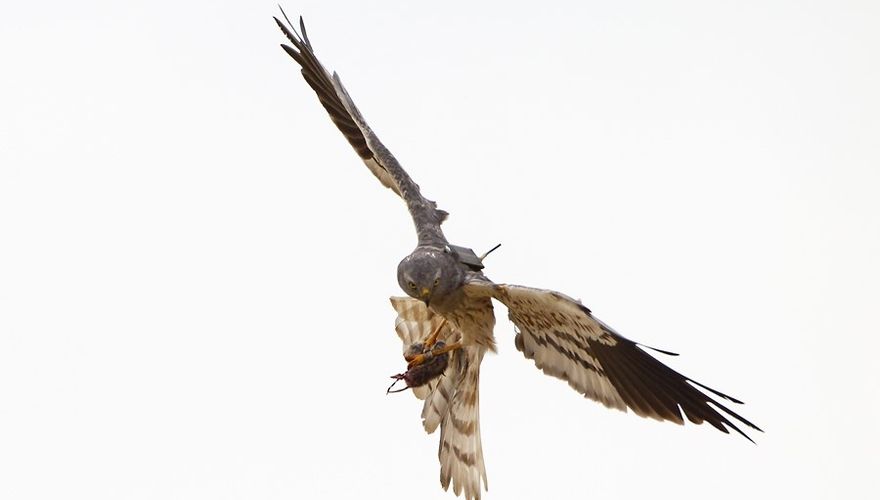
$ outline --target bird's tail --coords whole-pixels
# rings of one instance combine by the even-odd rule
[[[449,364],[443,375],[424,386],[413,388],[413,393],[424,402],[422,413],[423,424],[426,431],[432,434],[439,426],[441,430],[439,450],[439,458],[441,465],[441,483],[445,490],[452,484],[454,493],[459,496],[463,492],[467,500],[480,500],[481,486],[487,490],[487,478],[483,458],[479,422],[479,370],[486,348],[482,346],[469,346],[451,352]],[[447,343],[459,341],[462,336],[439,316],[431,312],[421,301],[406,297],[392,297],[391,302],[398,314],[395,329],[403,344],[404,350],[411,344],[423,341],[437,328],[442,328],[439,339]]]
[[[462,491],[467,500],[480,500],[481,484],[486,491],[488,487],[482,450],[479,421],[479,369],[486,348],[479,346],[467,346],[455,352],[455,357],[450,363],[454,365],[456,377],[450,403],[441,423],[439,458],[441,465],[441,483],[445,490],[452,484],[454,493],[458,496]],[[426,408],[431,401],[430,397],[426,402]]]

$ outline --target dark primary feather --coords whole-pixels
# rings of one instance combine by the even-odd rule
[[[644,351],[635,343],[615,333],[612,333],[618,341],[616,345],[610,346],[599,343],[591,343],[592,351],[604,368],[612,384],[617,388],[627,405],[641,416],[654,417],[679,423],[683,423],[679,407],[691,422],[698,424],[706,422],[722,432],[728,433],[726,426],[736,431],[750,441],[755,442],[715,407],[747,426],[756,430],[761,431],[757,426],[704,393],[695,388],[691,383],[698,385],[725,399],[739,403],[737,400],[694,381],[672,369]]]
[[[683,415],[696,424],[706,422],[726,434],[732,429],[753,442],[733,421],[760,431],[757,426],[696,387],[702,388],[720,398],[736,403],[740,401],[682,375],[650,355],[638,344],[622,336],[594,317],[590,311],[579,302],[558,292],[512,285],[495,285],[484,278],[467,284],[465,292],[472,295],[489,295],[507,306],[511,320],[519,330],[515,340],[516,348],[546,373],[564,380],[581,393],[610,407],[624,410],[628,408],[638,415],[683,424]]]
[[[308,84],[316,93],[321,103],[328,113],[332,121],[343,134],[362,160],[373,158],[373,153],[369,148],[363,134],[348,112],[336,93],[328,72],[316,58],[305,31],[304,23],[300,18],[300,26],[303,35],[301,39],[279,19],[275,17],[274,19],[281,30],[294,47],[284,44],[280,45],[302,68],[301,73]]]
[[[413,181],[366,123],[336,74],[331,75],[317,59],[305,30],[304,21],[300,18],[301,37],[281,10],[288,25],[276,17],[275,21],[291,45],[281,44],[284,51],[300,65],[303,77],[316,94],[331,119],[375,176],[387,187],[396,192],[406,203],[415,224],[420,245],[441,247],[447,243],[440,226],[448,214],[437,208],[436,203],[423,197],[418,185]]]

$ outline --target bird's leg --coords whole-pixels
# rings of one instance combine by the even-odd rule
[[[462,347],[461,342],[454,342],[456,343],[449,344],[411,357],[406,361],[409,361],[408,366],[408,370],[422,364],[436,356],[442,355]]]
[[[425,350],[431,349],[433,347],[437,340],[441,331],[448,321],[444,317],[437,327],[427,338],[424,343]]]

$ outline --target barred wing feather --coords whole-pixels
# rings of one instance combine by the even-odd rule
[[[589,309],[574,299],[555,291],[512,285],[499,285],[486,281],[475,281],[466,285],[466,293],[481,296],[489,295],[507,306],[510,319],[518,329],[515,340],[516,347],[542,371],[566,381],[577,391],[609,407],[625,411],[629,409],[640,416],[683,424],[682,412],[694,424],[706,422],[726,434],[731,429],[751,440],[731,419],[756,430],[760,429],[699,388],[719,398],[737,403],[741,402],[678,373],[647,353],[641,345],[622,336],[593,316]]]

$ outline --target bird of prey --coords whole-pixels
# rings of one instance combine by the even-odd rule
[[[624,337],[594,316],[582,303],[556,291],[492,282],[483,272],[482,259],[469,249],[450,244],[440,226],[448,214],[423,195],[420,189],[369,127],[335,72],[331,75],[317,59],[301,18],[298,32],[284,14],[286,23],[274,18],[290,44],[280,45],[300,66],[301,73],[333,121],[372,173],[406,203],[417,233],[417,247],[398,264],[397,281],[407,296],[390,298],[397,315],[396,330],[403,343],[410,370],[399,378],[406,378],[416,396],[424,400],[422,420],[428,434],[440,427],[440,485],[470,500],[480,498],[481,488],[488,488],[481,444],[478,407],[479,367],[486,351],[495,351],[493,299],[505,304],[516,328],[515,347],[545,373],[566,381],[576,391],[611,408],[682,425],[685,417],[695,424],[707,423],[725,433],[734,430],[751,441],[736,423],[761,431],[758,427],[718,401],[741,402],[676,372],[645,351],[646,347]]]

